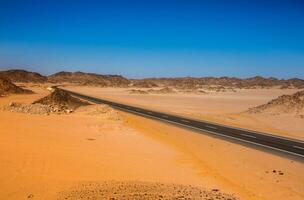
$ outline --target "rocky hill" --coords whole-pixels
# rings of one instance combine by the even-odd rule
[[[119,75],[105,75],[92,73],[76,72],[66,72],[62,71],[46,77],[38,73],[25,71],[26,70],[8,70],[6,71],[0,71],[0,77],[10,80],[12,82],[22,82],[43,83],[47,82],[54,83],[67,83],[81,85],[104,87],[132,87],[143,88],[166,87],[176,88],[175,89],[188,91],[193,90],[204,89],[208,90],[212,89],[216,90],[250,89],[257,88],[270,88],[275,87],[284,89],[289,88],[304,89],[304,80],[296,78],[288,79],[266,78],[259,76],[244,79],[232,77],[205,77],[197,78],[191,77],[169,78],[157,78],[135,79],[131,79],[129,80]]]
[[[261,105],[253,108],[250,108],[248,112],[251,113],[268,113],[277,114],[290,113],[298,115],[303,115],[304,113],[304,90],[291,95],[283,95],[273,100],[272,100],[266,104]]]
[[[0,71],[0,78],[4,78],[11,81],[12,82],[17,82],[30,83],[28,82],[35,83],[43,83],[47,81],[47,78],[38,73],[34,72],[31,72],[23,70],[8,70],[6,71]]]
[[[62,111],[65,110],[69,110],[71,111],[81,106],[89,105],[89,103],[82,101],[81,100],[71,96],[71,95],[66,92],[65,91],[56,89],[56,90],[49,95],[45,97],[34,102],[32,103],[35,104],[39,104],[51,106],[57,109]]]
[[[105,87],[126,87],[129,85],[130,81],[127,79],[121,76],[117,75],[103,75],[91,73],[75,72],[59,72],[57,73],[52,75],[48,77],[48,81],[52,83],[70,83],[80,85],[96,86]]]
[[[295,88],[299,89],[304,88],[304,80],[295,78],[293,79],[288,79],[266,78],[258,76],[250,78],[244,79],[230,77],[218,77],[220,78],[212,77],[195,78],[191,77],[171,78],[154,78],[142,79],[148,81],[160,86],[165,86],[174,87],[180,89],[192,89],[203,88],[209,86],[220,86],[232,88],[242,88],[246,89],[253,88],[269,88],[273,87],[286,88]]]
[[[34,93],[30,90],[24,89],[20,87],[17,86],[8,80],[1,78],[0,79],[0,96],[11,94],[29,94]]]

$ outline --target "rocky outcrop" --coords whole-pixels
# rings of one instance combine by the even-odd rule
[[[12,94],[30,94],[34,93],[30,90],[24,89],[14,84],[8,80],[1,78],[0,79],[0,96]]]
[[[8,70],[6,71],[0,71],[0,78],[3,78],[8,80],[12,82],[16,82],[31,83],[45,83],[47,80],[47,78],[38,73],[34,72],[31,72],[23,70]]]
[[[304,90],[291,95],[283,95],[275,99],[274,99],[267,103],[253,108],[250,108],[248,112],[251,113],[269,113],[276,114],[291,113],[302,116],[304,113]]]
[[[82,101],[81,100],[71,96],[70,94],[62,90],[57,89],[49,95],[38,100],[32,103],[35,104],[39,104],[51,106],[57,110],[66,111],[72,112],[79,107],[87,105],[89,105],[89,103]]]
[[[75,72],[59,72],[48,77],[48,81],[52,83],[70,83],[78,85],[96,86],[103,87],[126,87],[130,84],[129,80],[121,76],[117,75],[103,75],[91,73]]]

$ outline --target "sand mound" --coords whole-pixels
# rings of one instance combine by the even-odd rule
[[[117,121],[122,119],[121,118],[116,110],[115,110],[111,107],[107,105],[101,104],[97,105],[91,105],[79,108],[78,110],[77,108],[77,113],[83,113],[88,115],[97,116],[106,119],[113,120]]]
[[[74,97],[73,97],[68,93],[62,90],[57,89],[54,91],[49,95],[45,97],[34,102],[33,103],[33,104],[37,104],[48,105],[58,109],[59,110],[67,111],[70,110],[72,111],[76,109],[81,106],[89,105],[89,103],[82,101]]]
[[[290,113],[298,115],[303,115],[304,113],[304,90],[291,95],[283,95],[273,100],[272,100],[266,104],[261,105],[253,108],[250,108],[248,112],[251,113],[268,113],[277,114]]]
[[[148,93],[157,94],[172,94],[177,92],[173,89],[168,87],[164,87],[164,88],[157,90],[152,89],[148,90]]]
[[[187,89],[185,90],[179,90],[179,92],[186,94],[199,94],[197,95],[203,94],[207,94],[207,92],[203,90],[191,89]]]
[[[148,94],[148,92],[143,90],[135,89],[130,89],[132,90],[128,90],[130,94]]]
[[[17,86],[8,80],[1,78],[0,79],[0,97],[1,95],[14,94],[30,94],[34,93],[30,90],[24,89],[20,87]]]
[[[150,183],[140,182],[109,182],[99,183],[92,182],[88,183],[85,183],[78,186],[67,191],[64,191],[58,194],[58,200],[69,199],[95,199],[113,199],[136,200],[150,200],[158,199],[162,200],[167,199],[177,199],[181,200],[190,199],[215,200],[236,200],[237,198],[231,195],[225,194],[216,189],[209,191],[203,188],[198,187],[173,184]]]

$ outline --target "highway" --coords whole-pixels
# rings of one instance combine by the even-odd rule
[[[114,108],[131,113],[142,116],[159,120],[170,123],[176,125],[189,128],[197,131],[203,134],[205,133],[212,134],[218,136],[240,141],[248,143],[281,152],[304,158],[304,141],[264,133],[222,125],[204,121],[197,120],[156,111],[145,109],[138,107],[123,104],[111,101],[93,97],[88,96],[78,93],[67,90],[60,88],[74,96],[97,104],[105,104],[109,105]]]

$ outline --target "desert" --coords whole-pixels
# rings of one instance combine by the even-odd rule
[[[278,108],[277,113],[267,112],[250,112],[249,110],[261,105],[266,104],[270,101],[277,98],[282,95],[291,95],[303,90],[297,89],[282,89],[278,88],[264,89],[242,89],[232,92],[209,92],[196,94],[196,92],[187,93],[181,92],[150,93],[149,90],[140,88],[129,90],[122,88],[106,88],[77,86],[67,86],[66,89],[73,91],[77,91],[81,93],[114,101],[151,109],[202,120],[211,121],[215,123],[219,123],[242,128],[280,135],[297,139],[304,139],[303,131],[304,129],[303,122],[302,111],[297,114],[290,112],[284,112],[284,108]],[[139,91],[145,91],[144,95]]]
[[[221,199],[225,200],[232,199],[303,199],[304,190],[303,161],[299,158],[213,136],[207,133],[203,134],[155,120],[146,118],[122,111],[103,104],[96,104],[79,99],[61,90],[52,89],[52,85],[91,96],[164,112],[259,131],[297,139],[303,141],[303,108],[301,103],[303,99],[301,89],[297,88],[288,89],[279,87],[225,90],[207,91],[203,93],[180,91],[177,87],[148,85],[137,87],[128,84],[118,87],[116,78],[107,83],[112,86],[84,84],[77,82],[47,81],[41,82],[20,80],[11,82],[8,76],[3,83],[13,88],[21,88],[24,93],[19,93],[20,89],[8,90],[0,99],[0,170],[0,196],[6,199]],[[107,79],[114,76],[92,76]],[[146,93],[129,93],[138,90]],[[75,73],[82,78],[84,73]]]
[[[304,1],[294,0],[283,1],[215,0],[211,1],[197,0],[116,0],[36,1],[0,0],[0,200],[304,200]]]

